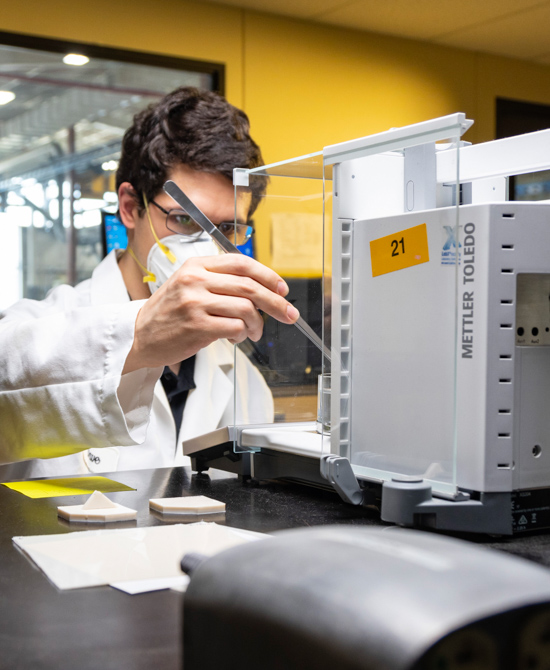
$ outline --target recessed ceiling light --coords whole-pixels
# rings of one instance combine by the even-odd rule
[[[81,66],[89,62],[89,58],[83,55],[79,54],[70,53],[63,57],[63,62],[66,64],[76,66]]]
[[[108,160],[110,161],[103,162],[101,166],[103,170],[104,171],[113,171],[117,170],[118,166],[118,162],[114,160]]]
[[[16,96],[13,92],[9,91],[1,90],[0,93],[0,105],[4,105],[14,100]]]

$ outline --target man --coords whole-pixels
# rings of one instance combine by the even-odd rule
[[[249,135],[248,117],[216,94],[181,87],[138,115],[124,137],[117,179],[120,218],[128,230],[128,250],[118,257],[114,251],[95,269],[92,278],[75,287],[58,286],[42,301],[20,300],[0,317],[0,463],[19,463],[2,467],[0,479],[58,475],[169,466],[183,463],[180,441],[233,422],[236,403],[238,423],[272,421],[273,409],[271,394],[260,375],[239,351],[235,369],[232,343],[261,337],[263,323],[258,308],[286,324],[294,323],[300,314],[284,298],[289,289],[279,275],[246,256],[219,254],[212,242],[198,235],[191,221],[161,188],[167,179],[175,181],[224,234],[234,236],[234,191],[231,178],[234,166],[252,168],[262,163],[260,151]],[[237,233],[244,231],[266,184],[240,198],[237,210]],[[233,398],[234,374],[237,378],[238,398]]]

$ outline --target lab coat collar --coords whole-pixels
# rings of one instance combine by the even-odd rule
[[[94,270],[92,274],[91,283],[91,301],[92,305],[119,303],[124,303],[130,300],[129,295],[117,262],[117,250],[112,250]]]

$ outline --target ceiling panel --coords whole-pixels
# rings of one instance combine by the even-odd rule
[[[550,65],[550,0],[424,0],[298,0],[278,0],[276,4],[271,0],[211,0],[221,4],[320,22],[326,24],[422,40],[460,48],[531,60]]]
[[[318,11],[315,16],[318,20],[337,25],[420,39],[430,39],[441,34],[492,21],[499,17],[516,14],[518,10],[518,0],[464,0],[459,3],[454,0],[417,0],[413,2],[406,0],[387,0],[383,2],[376,0],[354,0],[334,9]],[[523,12],[528,7],[540,5],[540,0],[522,0],[521,7]]]
[[[550,53],[544,56],[540,56],[536,58],[536,62],[543,65],[550,65]]]
[[[434,41],[442,44],[481,51],[524,59],[535,60],[540,56],[546,56],[550,51],[550,3],[546,3],[536,8],[525,9],[512,15],[436,38]]]

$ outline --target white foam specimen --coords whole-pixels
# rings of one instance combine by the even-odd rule
[[[116,508],[117,504],[110,500],[109,498],[99,491],[94,491],[90,497],[82,506],[82,510],[105,509],[109,509]]]
[[[154,499],[149,499],[150,508],[165,514],[195,514],[224,513],[226,508],[226,504],[204,496],[188,496],[181,497]]]
[[[106,522],[136,519],[137,511],[114,502],[99,491],[94,491],[85,503],[80,505],[64,506],[58,506],[58,515],[66,520],[92,523],[97,522]]]

